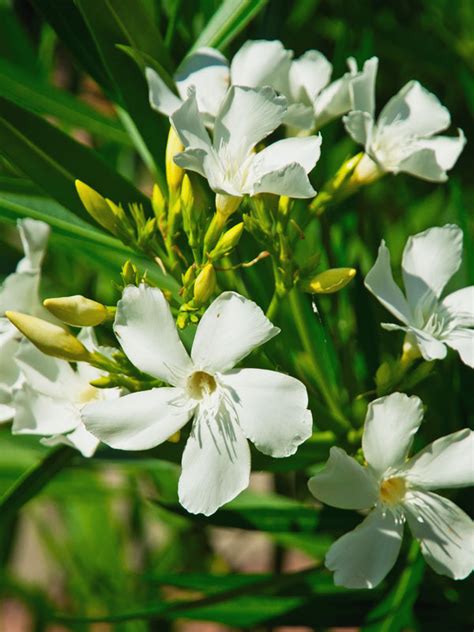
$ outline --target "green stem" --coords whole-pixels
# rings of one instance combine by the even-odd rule
[[[267,309],[266,313],[266,317],[270,320],[274,320],[280,306],[281,298],[276,289],[275,289],[270,303]]]

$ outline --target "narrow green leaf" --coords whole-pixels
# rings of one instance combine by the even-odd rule
[[[212,17],[194,44],[191,50],[193,51],[201,47],[207,46],[221,49],[228,45],[265,6],[268,0],[225,0]]]

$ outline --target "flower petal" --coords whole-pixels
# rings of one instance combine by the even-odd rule
[[[362,510],[370,508],[376,503],[378,496],[378,485],[368,469],[359,464],[355,459],[347,455],[345,451],[337,447],[332,447],[325,467],[308,481],[309,490],[320,501],[331,506],[346,509]]]
[[[426,332],[413,327],[406,330],[414,333],[418,347],[422,356],[426,361],[430,361],[444,359],[447,354],[447,348],[443,342],[435,338],[430,334]]]
[[[274,327],[257,304],[234,292],[224,292],[211,304],[202,317],[197,329],[191,353],[192,359],[197,368],[204,371],[221,372],[232,368],[252,351],[272,338],[280,332],[278,328]]]
[[[13,405],[15,409],[15,415],[12,427],[12,434],[54,435],[60,433],[65,433],[75,429],[80,423],[80,409],[68,399],[60,399],[43,394],[33,389],[27,382],[13,394]]]
[[[221,376],[221,381],[227,389],[229,398],[233,405],[238,422],[244,434],[263,453],[275,457],[285,457],[295,453],[299,445],[311,436],[312,428],[312,414],[307,410],[308,396],[304,384],[293,377],[274,371],[255,369],[242,369],[229,372]]]
[[[202,149],[206,154],[213,153],[212,146],[209,135],[204,125],[202,117],[199,112],[197,102],[195,91],[191,90],[191,94],[170,117],[170,122],[175,130],[185,149]]]
[[[463,132],[459,130],[459,137],[436,136],[432,138],[424,139],[417,141],[414,146],[417,150],[398,164],[398,170],[419,177],[428,181],[437,182],[443,182],[447,180],[447,171],[453,167],[462,151],[466,142]]]
[[[0,317],[4,316],[6,311],[18,311],[30,314],[34,311],[36,306],[40,304],[38,294],[40,278],[39,272],[25,272],[15,272],[6,277],[3,283],[0,287]]]
[[[149,98],[150,106],[155,110],[167,116],[171,116],[182,104],[181,99],[173,93],[167,85],[155,70],[149,67],[145,68],[145,74],[149,90]]]
[[[449,127],[451,121],[449,111],[440,102],[435,95],[431,93],[416,81],[410,81],[385,105],[378,119],[379,128],[393,126],[394,133],[417,137],[430,136],[439,132]]]
[[[404,503],[408,523],[414,537],[420,541],[421,549],[427,563],[438,573],[449,576],[454,579],[463,579],[471,573],[474,567],[474,528],[472,519],[450,500],[430,492],[410,492],[407,496]]]
[[[150,449],[162,443],[185,425],[192,416],[193,410],[186,406],[182,390],[174,387],[163,387],[140,392],[129,394],[117,399],[100,401],[84,406],[81,412],[82,420],[87,430],[99,439],[113,448],[125,450],[145,450]]]
[[[458,352],[462,362],[471,368],[474,368],[474,329],[458,328],[450,333],[445,340],[446,344]]]
[[[425,300],[432,295],[439,297],[445,285],[459,268],[461,263],[463,242],[463,232],[459,227],[453,224],[448,224],[442,227],[436,227],[428,229],[409,238],[404,249],[402,261],[402,271],[409,304],[413,310],[420,301]]]
[[[18,222],[18,228],[25,256],[18,264],[17,268],[17,272],[35,272],[39,271],[46,249],[50,233],[50,229],[49,225],[41,221],[26,218]]]
[[[378,398],[369,404],[363,432],[362,445],[364,455],[370,467],[376,475],[382,477],[390,468],[397,468],[403,465],[411,446],[413,438],[421,423],[423,416],[423,407],[422,402],[418,397],[396,392],[384,397]]]
[[[374,588],[382,581],[394,565],[400,550],[403,533],[403,522],[395,517],[391,511],[385,511],[378,507],[372,511],[357,528],[338,539],[331,547],[326,556],[325,563],[327,568],[335,572],[334,579],[335,584],[348,588],[357,589]]]
[[[403,468],[406,477],[413,485],[428,489],[447,488],[469,486],[474,484],[474,432],[467,428],[436,440],[408,461]]]
[[[269,172],[259,177],[257,174],[248,191],[246,191],[252,195],[259,193],[272,193],[276,195],[282,195],[293,198],[310,198],[315,197],[316,193],[309,180],[304,167],[297,163],[293,163],[277,170]]]
[[[181,98],[186,100],[190,88],[195,87],[198,108],[201,113],[209,117],[209,122],[213,121],[228,90],[230,82],[229,68],[227,59],[216,49],[204,47],[197,50],[185,58],[174,77]]]
[[[472,285],[454,292],[450,294],[442,300],[442,306],[447,309],[450,315],[454,317],[459,325],[463,327],[474,327],[474,285]]]
[[[291,97],[293,101],[309,104],[313,103],[317,96],[325,86],[329,83],[332,72],[332,65],[322,53],[316,50],[308,50],[299,58],[293,61],[289,69],[289,80]]]
[[[412,319],[409,306],[402,292],[393,279],[390,262],[390,253],[383,239],[378,251],[377,260],[365,278],[364,284],[371,293],[394,315],[405,324],[408,324]]]
[[[189,357],[179,337],[169,305],[160,289],[145,286],[143,283],[140,287],[126,286],[121,299],[118,303],[114,327],[114,331],[125,353],[134,365],[141,370],[174,385],[180,382],[180,378],[192,367]]]
[[[248,486],[250,474],[250,452],[248,443],[238,425],[231,422],[224,408],[221,408],[217,418],[201,415],[197,417],[183,453],[182,462],[182,472],[179,480],[178,491],[180,503],[189,512],[194,514],[201,513],[207,516],[211,515],[220,507],[234,498]]]
[[[357,72],[356,68],[352,69],[349,86],[350,102],[350,108],[354,111],[361,111],[369,114],[373,120],[375,109],[375,84],[378,67],[378,57],[373,57],[365,61],[361,71]]]
[[[307,106],[301,103],[288,104],[288,109],[284,117],[283,122],[285,125],[297,131],[311,131],[315,125],[314,110],[312,106]]]
[[[289,138],[278,141],[268,146],[256,154],[252,167],[256,174],[265,174],[279,169],[294,163],[300,164],[308,174],[315,166],[320,156],[322,139],[321,135],[299,138]]]
[[[374,123],[371,115],[366,112],[358,111],[352,111],[343,118],[343,122],[347,132],[352,137],[355,142],[360,144],[367,148],[370,144],[374,126]]]
[[[80,451],[84,457],[91,457],[95,452],[99,444],[99,440],[86,430],[82,423],[74,430],[66,434],[56,434],[51,437],[41,438],[41,444],[52,447],[59,445],[67,445]]]
[[[234,161],[244,160],[258,143],[271,133],[280,125],[287,110],[286,99],[277,95],[273,89],[269,87],[255,89],[236,86],[232,86],[227,95],[216,117],[214,129],[214,146],[218,153],[229,159],[229,156]]]
[[[291,61],[292,52],[285,49],[282,43],[277,40],[272,41],[264,40],[250,40],[245,42],[233,58],[230,69],[232,84],[247,87],[257,87],[270,86],[279,92],[283,91],[287,78]]]

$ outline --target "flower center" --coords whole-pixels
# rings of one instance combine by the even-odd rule
[[[82,406],[89,402],[99,398],[100,394],[100,390],[92,385],[88,384],[79,394],[77,398],[77,402]]]
[[[381,501],[389,505],[396,505],[403,499],[407,488],[405,478],[393,477],[385,480],[381,483],[379,494]]]
[[[187,381],[187,389],[189,396],[196,400],[200,400],[207,396],[212,394],[217,389],[217,382],[213,376],[203,371],[197,371],[190,375]]]

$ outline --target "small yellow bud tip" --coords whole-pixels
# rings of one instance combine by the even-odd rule
[[[334,293],[342,289],[353,279],[356,274],[356,270],[352,268],[336,268],[327,270],[304,282],[301,288],[305,291],[314,293],[327,294]]]
[[[91,355],[81,342],[71,334],[60,327],[36,317],[21,313],[8,310],[5,314],[12,324],[42,352],[49,355],[62,359],[70,361],[88,361]]]
[[[105,306],[97,302],[80,295],[74,295],[76,296],[47,299],[43,302],[44,307],[60,320],[70,325],[81,327],[98,325],[104,322],[109,316],[109,312]]]
[[[91,187],[80,180],[75,181],[76,190],[83,205],[92,218],[99,224],[110,232],[114,233],[115,227],[115,220],[106,199]]]
[[[214,292],[216,288],[216,274],[212,264],[207,264],[200,272],[195,282],[193,295],[195,301],[198,305],[202,305],[207,302]]]

